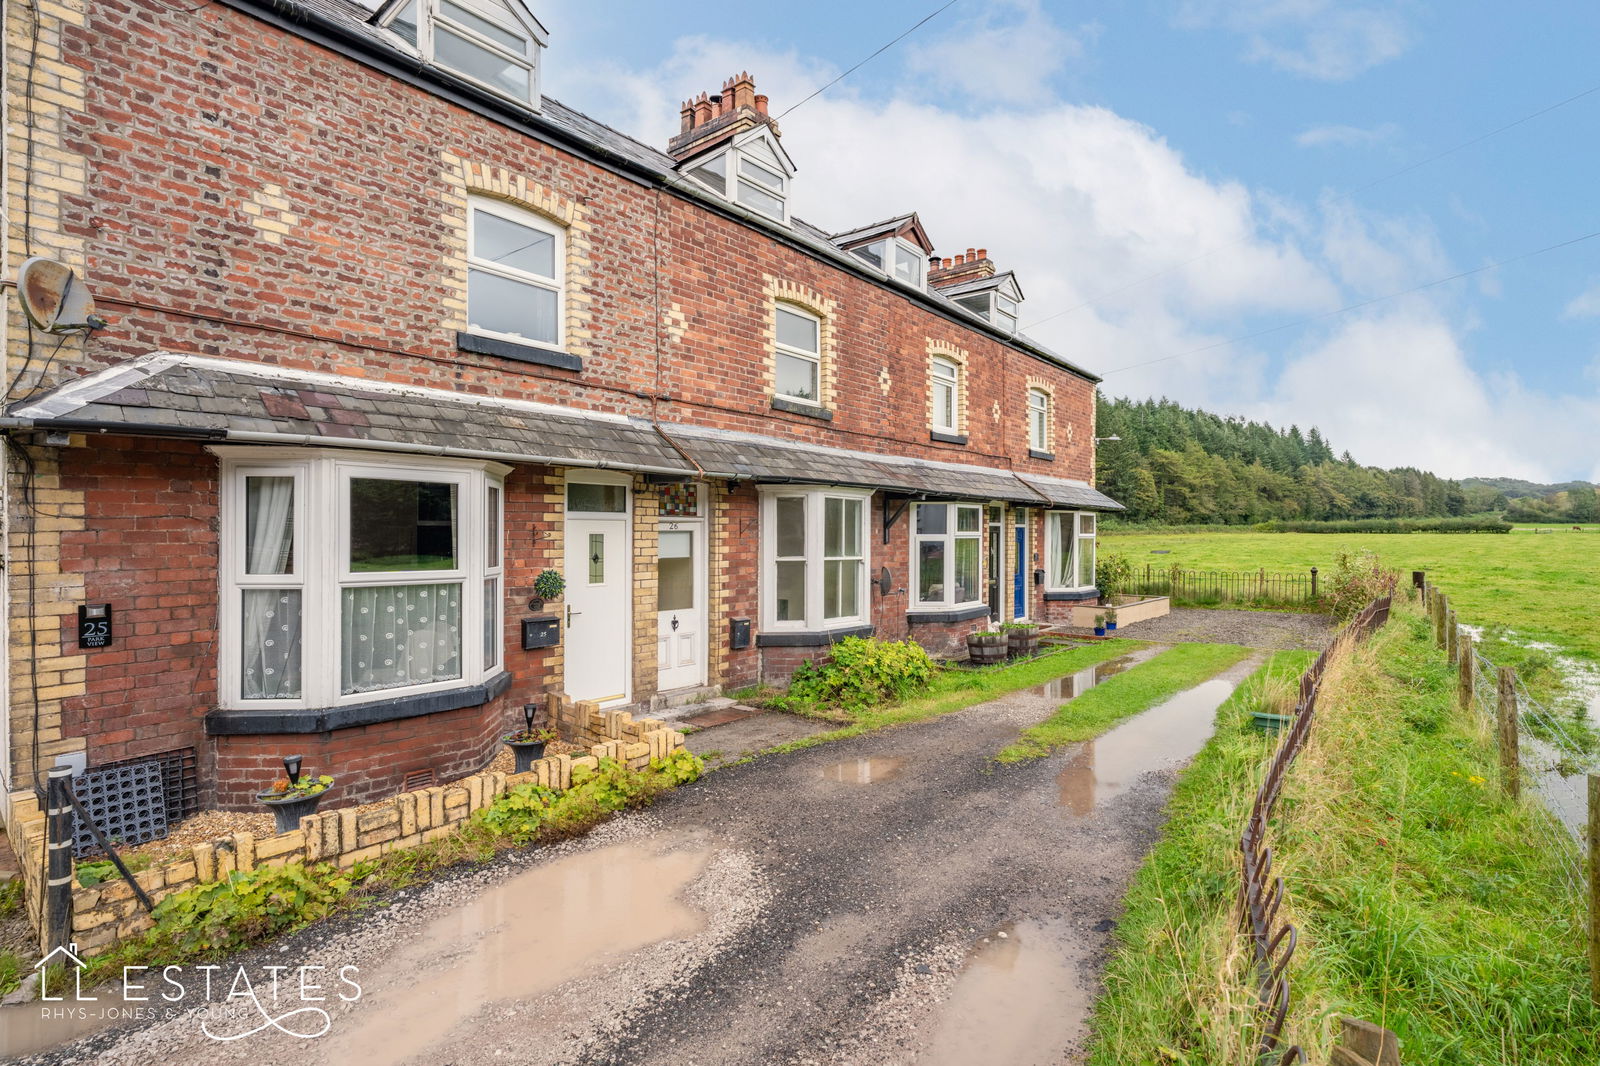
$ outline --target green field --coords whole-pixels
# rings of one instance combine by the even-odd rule
[[[1449,594],[1461,620],[1475,625],[1506,625],[1525,637],[1554,643],[1581,657],[1600,662],[1600,627],[1594,619],[1600,603],[1600,533],[1573,533],[1569,527],[1541,536],[1524,527],[1511,534],[1283,534],[1221,531],[1198,533],[1102,533],[1101,552],[1124,554],[1141,573],[1146,564],[1161,568],[1176,564],[1187,568],[1303,572],[1316,565],[1326,574],[1336,551],[1369,549],[1379,554],[1386,565],[1399,570],[1406,585],[1413,570],[1427,570],[1431,580]]]

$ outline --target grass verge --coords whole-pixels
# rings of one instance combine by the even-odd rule
[[[1252,1006],[1245,992],[1227,980],[1241,960],[1232,922],[1238,882],[1238,837],[1250,810],[1262,767],[1275,741],[1251,727],[1251,711],[1273,705],[1273,694],[1301,674],[1316,656],[1312,651],[1283,651],[1274,654],[1217,709],[1215,735],[1180,777],[1168,806],[1169,819],[1162,840],[1137,873],[1125,901],[1126,910],[1117,927],[1118,951],[1104,974],[1105,989],[1092,1018],[1091,1066],[1117,1066],[1134,1062],[1225,1063],[1249,1061],[1243,1034]]]
[[[849,723],[840,728],[791,741],[758,753],[767,754],[790,751],[848,738],[885,727],[919,721],[946,714],[1067,675],[1146,646],[1146,642],[1118,638],[1047,652],[1034,658],[1006,666],[974,670],[945,669],[936,674],[926,693],[901,703],[848,712]],[[755,759],[756,754],[724,765],[735,765]]]
[[[1454,1066],[1492,1062],[1545,1066],[1589,1066],[1600,1059],[1600,1012],[1589,1004],[1582,899],[1561,868],[1577,847],[1535,800],[1511,804],[1498,791],[1495,752],[1483,721],[1454,702],[1454,676],[1428,638],[1426,623],[1412,610],[1397,610],[1389,626],[1330,669],[1312,736],[1289,776],[1273,830],[1274,859],[1286,885],[1285,914],[1301,931],[1286,1038],[1305,1047],[1313,1062],[1327,1061],[1339,1014],[1361,1017],[1397,1031],[1404,1061]],[[1254,1060],[1240,1035],[1250,1018],[1248,994],[1237,979],[1243,954],[1233,923],[1238,865],[1237,842],[1268,747],[1244,735],[1245,705],[1224,706],[1217,736],[1178,784],[1167,834],[1137,876],[1094,1020],[1093,1066],[1150,1060],[1165,1046],[1165,1062],[1243,1065]]]
[[[1047,755],[1053,747],[1098,736],[1116,722],[1150,707],[1209,678],[1251,654],[1251,649],[1235,645],[1205,644],[1181,644],[1109,680],[1062,706],[1050,719],[1024,730],[1019,740],[1001,751],[996,758],[1005,763]]]

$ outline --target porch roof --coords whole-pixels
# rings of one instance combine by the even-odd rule
[[[1048,499],[1007,470],[841,449],[747,433],[680,424],[663,424],[659,428],[710,476],[771,483],[835,484],[866,487],[932,497],[1015,502],[1035,506],[1045,505]]]
[[[8,413],[45,429],[122,432],[255,443],[361,447],[426,454],[693,475],[695,471],[645,419],[292,369],[265,364],[192,355],[154,353],[76,380],[12,408]]]
[[[1120,511],[1125,510],[1124,506],[1084,482],[1027,473],[1017,475],[1021,480],[1033,488],[1052,505],[1081,510]]]

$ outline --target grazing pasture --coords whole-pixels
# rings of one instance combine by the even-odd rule
[[[1386,565],[1401,571],[1403,584],[1409,584],[1411,570],[1425,570],[1449,595],[1462,621],[1478,625],[1504,625],[1524,637],[1553,643],[1572,654],[1600,663],[1600,531],[1574,532],[1569,525],[1541,535],[1522,527],[1510,535],[1464,534],[1307,534],[1218,531],[1173,533],[1104,532],[1101,536],[1101,553],[1122,553],[1141,573],[1145,565],[1206,569],[1303,572],[1315,565],[1327,574],[1336,551],[1369,549],[1379,554]]]

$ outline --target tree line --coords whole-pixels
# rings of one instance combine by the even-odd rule
[[[1287,520],[1335,520],[1458,516],[1491,509],[1494,492],[1470,494],[1458,483],[1412,467],[1385,469],[1357,464],[1347,452],[1338,456],[1316,427],[1304,432],[1296,425],[1283,430],[1264,423],[1187,408],[1168,400],[1131,400],[1099,397],[1096,436],[1121,439],[1101,442],[1097,449],[1096,486],[1127,506],[1128,521],[1169,524],[1207,523],[1240,524]]]

